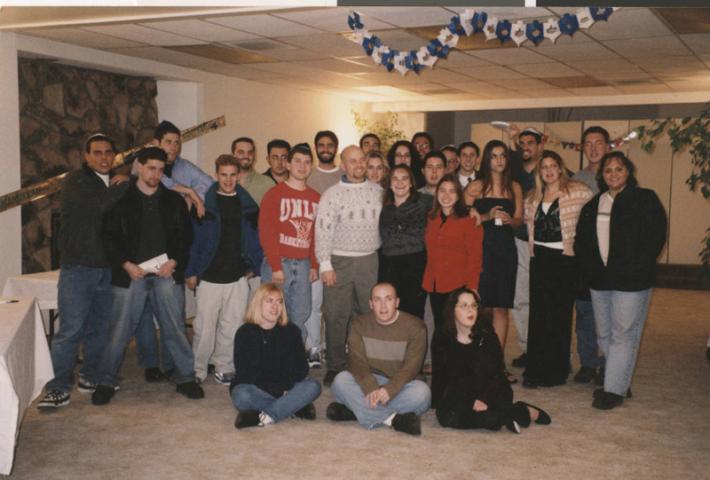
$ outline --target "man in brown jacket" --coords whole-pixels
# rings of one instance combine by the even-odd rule
[[[369,429],[387,425],[397,431],[415,435],[421,434],[420,416],[430,407],[431,393],[426,383],[415,379],[422,365],[426,351],[426,330],[422,320],[397,309],[399,301],[395,287],[388,283],[378,283],[371,290],[370,304],[371,312],[357,317],[352,322],[348,337],[348,359],[347,368],[336,376],[331,388],[336,401],[330,404],[327,410],[327,417],[335,421],[356,420],[363,426]]]

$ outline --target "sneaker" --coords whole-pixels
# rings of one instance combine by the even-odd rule
[[[113,386],[103,385],[98,384],[95,389],[92,395],[92,404],[97,406],[101,405],[105,405],[109,403],[114,395],[116,390]]]
[[[260,420],[259,416],[261,412],[254,410],[247,410],[239,412],[235,421],[235,428],[240,429],[252,427],[259,426]]]
[[[151,383],[160,382],[167,379],[161,370],[157,367],[152,367],[150,368],[146,368],[144,372],[144,377],[146,382]]]
[[[527,353],[523,353],[518,357],[514,359],[513,359],[511,363],[513,367],[519,368],[523,368],[527,366]]]
[[[597,374],[597,370],[594,368],[586,366],[582,366],[577,373],[573,377],[575,383],[589,383],[594,380],[596,380]]]
[[[224,385],[229,386],[235,377],[235,373],[233,372],[229,373],[225,373],[215,372],[214,375],[215,380],[222,385]]]
[[[335,378],[339,372],[332,370],[328,370],[323,380],[323,385],[329,387],[331,386]]]
[[[327,418],[333,421],[353,421],[357,420],[355,415],[348,407],[341,403],[333,402],[328,405],[326,413]]]
[[[421,434],[421,424],[420,417],[411,411],[410,413],[400,414],[396,414],[392,420],[392,428],[396,431],[417,436]]]
[[[310,403],[294,413],[295,417],[306,420],[316,420],[316,410],[314,404]]]
[[[309,368],[314,369],[320,369],[322,365],[321,362],[320,350],[316,347],[314,347],[309,350],[307,361],[308,359]]]
[[[95,391],[97,384],[85,378],[80,376],[77,385],[77,391],[84,393],[92,393]]]
[[[200,399],[204,397],[204,391],[197,382],[193,380],[193,381],[184,382],[176,385],[176,389],[177,393],[184,394],[187,398],[194,399]]]
[[[56,408],[68,405],[70,402],[70,394],[59,390],[51,390],[44,396],[37,406],[39,408]]]

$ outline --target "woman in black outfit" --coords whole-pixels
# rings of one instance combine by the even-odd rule
[[[416,191],[413,173],[408,166],[401,164],[393,168],[389,176],[389,187],[384,194],[383,205],[379,220],[379,227],[382,244],[380,250],[378,281],[391,283],[397,290],[400,300],[399,309],[423,319],[426,293],[421,286],[427,257],[425,249],[424,236],[427,220],[427,214],[431,209],[434,197]]]
[[[436,416],[441,426],[460,429],[484,428],[491,430],[499,430],[503,424],[514,433],[520,433],[520,427],[528,427],[532,421],[543,426],[551,423],[551,417],[542,409],[520,401],[513,403],[513,393],[504,372],[503,353],[489,316],[479,315],[478,309],[480,298],[475,291],[462,287],[451,294],[447,300],[444,312],[444,322],[446,345],[442,370],[446,384],[443,395],[437,407]]]

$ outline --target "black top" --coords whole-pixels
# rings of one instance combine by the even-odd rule
[[[60,198],[61,224],[59,236],[60,258],[61,265],[80,265],[89,267],[104,268],[109,267],[109,261],[106,255],[101,236],[103,217],[121,198],[129,187],[129,183],[124,181],[121,185],[107,187],[103,181],[88,165],[84,164],[81,169],[72,172],[67,175],[62,188]]]
[[[107,215],[104,222],[103,237],[106,253],[112,268],[112,285],[127,288],[132,281],[122,266],[127,261],[137,263],[142,237],[142,221],[143,211],[142,194],[138,188],[134,177],[125,195]],[[177,261],[173,277],[174,281],[179,284],[184,283],[184,273],[187,263],[192,236],[192,229],[185,202],[180,195],[167,189],[159,183],[159,219],[165,241],[165,252],[170,259]]]
[[[220,236],[217,249],[210,263],[202,275],[203,280],[213,283],[230,283],[235,282],[245,275],[246,269],[241,256],[241,234],[242,208],[238,195],[224,195],[217,193],[216,198],[221,220]]]
[[[550,243],[562,241],[562,233],[559,213],[559,202],[556,198],[549,207],[546,214],[541,201],[535,214],[534,223],[534,240],[538,242]]]
[[[297,383],[305,379],[308,373],[308,365],[300,330],[296,325],[289,323],[284,326],[275,325],[271,330],[265,330],[256,324],[246,323],[237,330],[234,342],[234,354],[235,376],[230,387],[230,391],[235,386],[241,384],[252,384],[275,397],[280,397]]]
[[[424,235],[427,221],[427,214],[431,210],[433,202],[433,196],[416,191],[405,202],[398,206],[391,204],[383,206],[379,220],[379,229],[382,242],[381,253],[388,256],[404,255],[425,251]]]
[[[138,246],[138,250],[135,263],[140,263],[153,258],[166,252],[165,245],[165,238],[163,230],[160,224],[161,220],[160,215],[160,189],[151,195],[146,195],[139,191],[142,205],[142,214],[140,231],[141,233],[141,240]]]
[[[606,267],[602,261],[597,238],[597,217],[599,198],[606,193],[598,193],[582,209],[577,225],[574,247],[576,257],[593,290],[641,291],[651,287],[655,273],[656,260],[665,245],[667,228],[666,212],[656,194],[652,190],[628,186],[616,195],[611,210],[608,259]]]
[[[461,344],[453,335],[449,337],[444,353],[444,358],[442,371],[445,377],[446,385],[440,408],[445,409],[453,405],[446,405],[463,402],[472,405],[477,399],[487,403],[493,398],[497,396],[497,391],[501,388],[510,388],[504,373],[503,353],[498,338],[489,322],[485,322],[480,317],[473,329],[473,338],[471,344]]]

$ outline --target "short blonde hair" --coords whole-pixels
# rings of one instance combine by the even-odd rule
[[[278,293],[282,300],[284,300],[284,305],[280,316],[277,322],[277,325],[284,326],[288,323],[288,319],[285,304],[284,294],[280,287],[273,283],[264,283],[259,286],[254,295],[247,309],[244,320],[245,323],[250,323],[260,325],[262,320],[261,305],[262,302],[265,297],[272,293]]]

